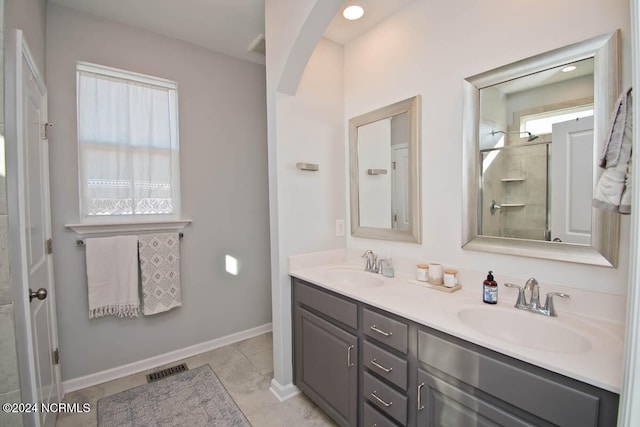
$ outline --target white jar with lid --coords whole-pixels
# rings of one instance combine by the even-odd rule
[[[458,270],[452,269],[445,269],[443,273],[444,281],[444,286],[450,288],[454,287],[458,284],[457,271]]]
[[[429,265],[427,264],[418,264],[417,266],[416,273],[416,277],[418,281],[428,282],[428,277]]]

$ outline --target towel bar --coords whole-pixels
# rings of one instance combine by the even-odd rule
[[[85,246],[85,239],[77,239],[76,241],[76,245],[79,246]],[[181,231],[179,234],[179,238],[181,239],[185,236],[184,235]]]

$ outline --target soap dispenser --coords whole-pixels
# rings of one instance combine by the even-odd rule
[[[494,279],[494,276],[492,275],[492,271],[489,271],[486,279],[483,283],[483,302],[490,304],[496,304],[498,301],[498,288],[497,283]]]
[[[387,256],[382,262],[381,272],[383,276],[390,278],[394,278],[394,271],[393,262],[389,252],[387,252]]]

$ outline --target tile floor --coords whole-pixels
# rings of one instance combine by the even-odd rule
[[[184,362],[191,369],[208,363],[250,422],[253,427],[298,427],[337,426],[323,411],[301,394],[281,402],[269,391],[270,383],[273,375],[272,338],[271,332],[167,365],[171,366]],[[97,425],[97,399],[123,391],[146,383],[146,374],[165,367],[161,366],[150,370],[67,394],[63,401],[70,403],[90,403],[91,411],[87,413],[73,414],[59,414],[56,427],[92,427]]]

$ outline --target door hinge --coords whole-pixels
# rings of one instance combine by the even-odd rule
[[[44,123],[43,126],[43,138],[44,140],[48,140],[48,128],[53,126],[53,124],[51,123]]]
[[[60,360],[59,349],[56,348],[53,352],[52,357],[53,364],[57,364],[56,365],[60,363]]]
[[[395,170],[396,168],[396,163],[394,160],[392,163],[392,169]]]
[[[53,245],[51,237],[50,239],[45,240],[45,251],[47,255],[52,254],[53,250]]]
[[[393,221],[396,222],[397,222],[397,214],[394,214],[393,217]]]

